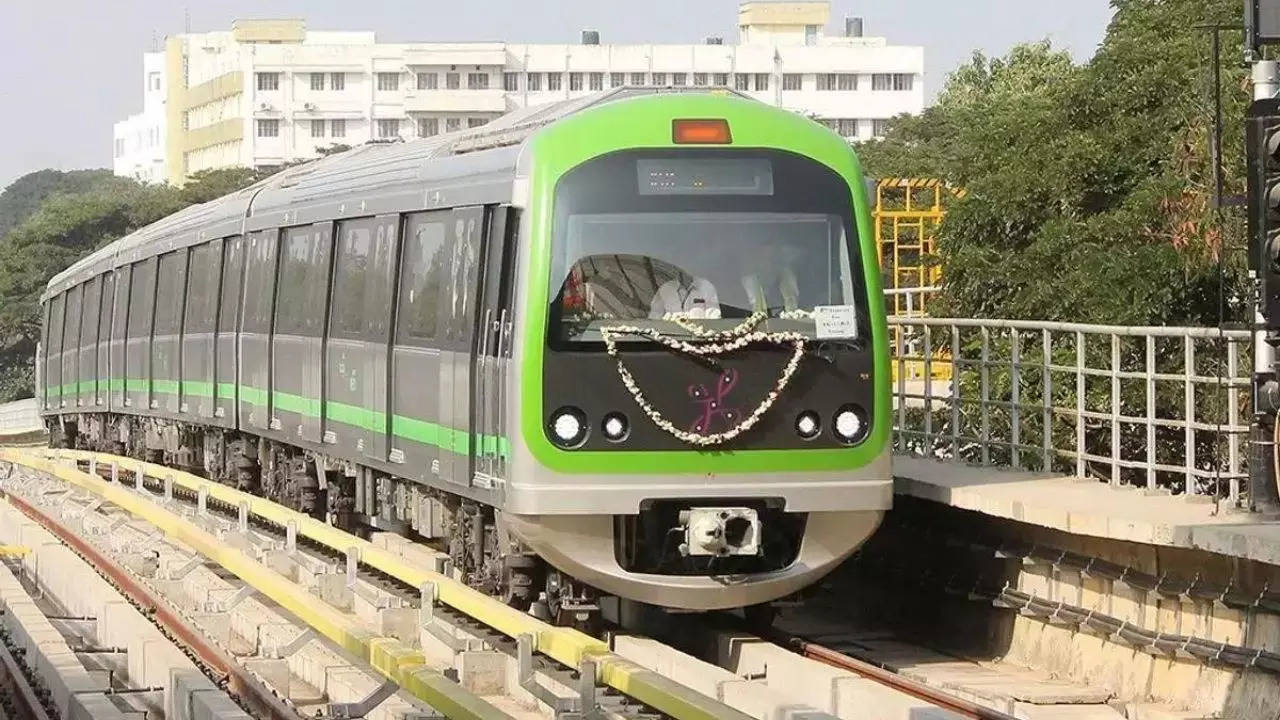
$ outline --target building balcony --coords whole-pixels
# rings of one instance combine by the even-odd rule
[[[506,112],[508,108],[504,90],[499,89],[477,90],[460,89],[456,90],[420,90],[412,89],[404,93],[404,107],[406,112],[427,112],[466,113],[470,112],[501,113]]]

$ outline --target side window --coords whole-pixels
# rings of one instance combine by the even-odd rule
[[[180,333],[185,288],[187,253],[186,249],[163,254],[158,261],[159,272],[157,283],[154,335],[159,336],[171,336]]]
[[[285,230],[281,253],[276,325],[276,333],[319,337],[323,332],[322,324],[328,281],[328,267],[330,224],[324,223]]]
[[[223,266],[220,308],[218,327],[221,333],[236,333],[243,280],[242,276],[244,257],[244,241],[239,237],[232,237],[224,240],[223,247]]]
[[[49,343],[46,352],[46,356],[50,357],[61,352],[64,323],[64,312],[65,294],[59,294],[50,301]]]
[[[372,333],[372,339],[380,343],[387,343],[391,321],[391,305],[394,286],[394,275],[397,237],[400,229],[400,216],[394,215],[381,217],[375,232],[371,258],[369,264],[369,281],[366,286],[364,305],[365,323]]]
[[[449,224],[450,256],[448,260],[449,283],[447,292],[448,334],[449,338],[456,341],[466,341],[470,336],[479,297],[477,281],[483,232],[483,207],[456,209]]]
[[[79,323],[83,285],[73,287],[66,292],[66,308],[62,346],[63,351],[72,350],[78,348]]]
[[[127,319],[129,312],[129,300],[131,293],[133,271],[132,266],[126,265],[115,270],[113,274],[115,279],[115,290],[113,304],[114,317],[112,327],[112,340],[118,340],[125,338],[127,334]],[[117,368],[116,372],[122,372],[123,368]]]
[[[275,280],[277,231],[270,230],[253,233],[247,242],[245,284],[248,289],[244,293],[243,332],[265,334],[270,333]]]
[[[214,315],[212,311],[215,306],[216,273],[217,269],[214,243],[204,243],[191,249],[186,298],[184,327],[187,334],[212,332],[214,328]]]
[[[79,347],[84,348],[94,347],[98,341],[101,295],[101,276],[97,276],[83,285],[84,293],[81,305],[81,316],[79,336]]]
[[[348,339],[361,339],[364,333],[363,316],[365,285],[369,271],[369,259],[374,231],[374,219],[368,218],[343,222],[338,225],[339,240],[334,285],[334,303],[332,313],[331,332],[333,336]]]
[[[151,331],[153,312],[153,303],[155,288],[155,259],[153,258],[132,264],[129,300],[128,338],[133,339],[149,337]]]
[[[114,306],[115,274],[112,270],[102,275],[102,295],[99,319],[99,328],[98,341],[102,343],[109,342],[111,337],[112,317]]]
[[[446,212],[412,214],[407,218],[401,266],[400,294],[396,338],[398,344],[424,346],[437,337],[438,321],[441,310],[442,289],[446,275],[446,259],[442,251],[445,243],[446,226],[451,214]]]

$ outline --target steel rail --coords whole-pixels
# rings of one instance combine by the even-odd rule
[[[1016,720],[1013,716],[946,693],[877,665],[857,659],[833,649],[798,637],[779,636],[774,640],[779,644],[792,649],[809,658],[837,668],[844,669],[900,692],[975,720]]]
[[[436,600],[513,639],[526,635],[533,637],[535,650],[573,669],[581,669],[585,660],[595,665],[598,681],[677,720],[749,720],[751,716],[612,652],[608,645],[577,630],[550,625],[448,577],[414,565],[403,558],[368,541],[270,501],[190,473],[147,462],[97,452],[74,450],[46,450],[42,454],[0,448],[0,458],[41,471],[81,486],[97,488],[151,516],[170,534],[183,519],[158,517],[172,514],[118,486],[61,463],[57,459],[92,462],[100,469],[112,464],[119,470],[170,482],[174,488],[197,494],[232,507],[246,506],[248,514],[281,527],[294,526],[296,534],[339,553],[355,552],[360,562],[412,587],[433,587]],[[412,658],[377,646],[374,666],[385,673],[399,669],[413,676],[400,684],[411,692],[436,692],[447,689],[434,682],[424,685]],[[179,533],[184,541],[194,540],[186,530]],[[216,540],[209,551],[219,554]],[[206,546],[197,539],[196,547]]]
[[[52,720],[29,682],[22,668],[5,643],[0,642],[0,692],[7,692],[17,702],[18,720]]]
[[[199,630],[183,619],[169,602],[139,583],[124,567],[79,536],[57,518],[44,512],[17,495],[0,492],[12,504],[76,552],[141,609],[144,615],[150,617],[190,651],[205,665],[227,682],[228,690],[251,706],[259,716],[280,720],[303,720],[303,716],[239,664],[227,653],[209,642]]]

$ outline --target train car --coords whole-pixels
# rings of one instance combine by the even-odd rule
[[[455,573],[518,606],[556,615],[588,616],[608,595],[687,611],[758,606],[795,593],[821,577],[866,540],[891,504],[887,333],[864,181],[854,153],[840,137],[806,118],[722,90],[626,88],[512,113],[480,128],[404,143],[366,146],[290,169],[219,200],[185,209],[89,255],[53,279],[45,291],[40,398],[54,442],[148,458],[256,492],[346,527],[403,532],[448,547]]]

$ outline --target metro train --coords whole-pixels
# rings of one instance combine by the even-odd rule
[[[863,176],[849,143],[806,117],[719,88],[624,88],[511,113],[485,126],[405,143],[367,145],[295,167],[217,200],[183,210],[95,251],[52,279],[44,292],[39,395],[52,442],[158,461],[260,494],[350,529],[404,533],[448,549],[455,574],[520,608],[582,620],[610,596],[675,609],[763,608],[814,583],[866,540],[891,505],[889,363],[877,257]]]

